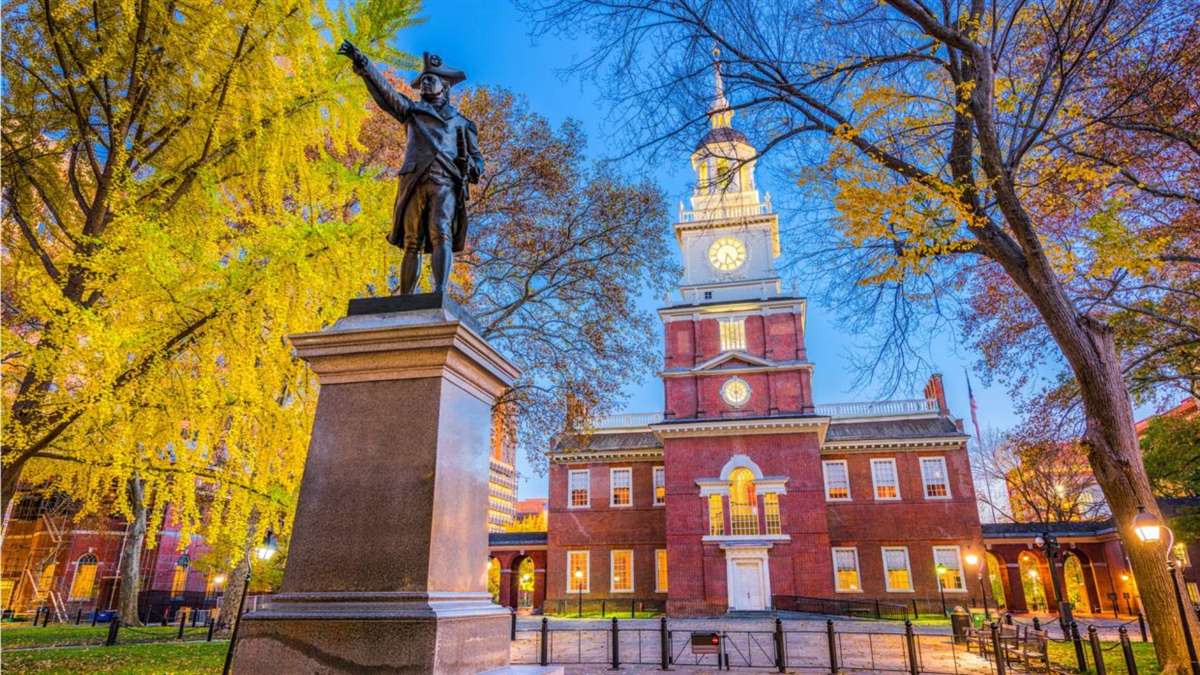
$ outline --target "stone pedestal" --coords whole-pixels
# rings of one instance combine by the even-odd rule
[[[317,373],[321,388],[281,592],[269,604],[243,618],[233,666],[238,673],[422,672],[475,673],[509,664],[509,611],[492,603],[486,589],[488,487],[492,405],[518,374],[517,370],[478,336],[464,312],[435,295],[352,302],[350,314],[323,332],[291,336],[296,351]]]

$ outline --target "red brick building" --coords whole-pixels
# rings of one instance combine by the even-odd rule
[[[599,420],[589,432],[561,437],[551,452],[546,596],[549,600],[644,599],[664,601],[670,614],[687,615],[781,607],[807,597],[930,602],[939,597],[938,568],[947,594],[963,603],[972,592],[964,560],[981,558],[983,547],[964,435],[947,408],[940,376],[931,378],[923,399],[826,406],[814,404],[811,385],[815,366],[807,357],[805,341],[806,301],[785,294],[773,263],[780,254],[778,218],[755,184],[755,151],[733,126],[717,73],[717,94],[709,113],[712,127],[690,158],[698,179],[689,210],[682,210],[675,231],[684,265],[678,303],[658,310],[664,325],[664,412]]]

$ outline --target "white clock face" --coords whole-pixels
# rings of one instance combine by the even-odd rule
[[[745,405],[749,402],[751,394],[751,389],[748,383],[739,377],[732,377],[724,382],[721,388],[720,393],[724,401],[732,407],[741,407]]]
[[[722,237],[711,244],[708,250],[708,258],[711,265],[716,269],[723,272],[727,272],[735,270],[743,264],[746,258],[746,248],[744,243],[736,237]]]

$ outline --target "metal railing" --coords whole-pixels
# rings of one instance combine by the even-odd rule
[[[789,595],[776,595],[771,598],[775,610],[853,617],[896,620],[907,620],[916,616],[915,609],[911,613],[909,605],[875,600],[864,600],[833,598],[823,598]]]
[[[591,428],[598,430],[606,429],[629,428],[643,427],[663,421],[663,413],[659,412],[649,413],[627,413],[599,416],[590,420]]]
[[[901,399],[884,401],[815,404],[815,414],[837,418],[856,418],[935,413],[939,411],[938,401],[934,399]],[[665,421],[663,412],[633,412],[598,416],[590,420],[590,428],[594,430],[604,430],[645,427]]]

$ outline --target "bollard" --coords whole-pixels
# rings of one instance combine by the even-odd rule
[[[1098,634],[1094,625],[1088,626],[1088,638],[1090,645],[1097,675],[1106,675],[1106,666],[1104,662],[1102,650]]]
[[[1011,612],[1005,614],[1004,620],[1005,624],[1010,626],[1014,625],[1014,621]]]
[[[776,665],[780,673],[786,672],[787,666],[785,635],[783,629],[781,619],[776,618],[774,631],[776,651]]]
[[[75,625],[79,625],[81,623],[82,613],[82,608],[77,609],[77,615],[75,621]]]
[[[549,664],[548,625],[548,619],[543,617],[541,625],[540,638],[540,665],[544,666]]]
[[[1077,622],[1072,621],[1069,625],[1072,640],[1077,661],[1078,672],[1085,672],[1088,670],[1086,658],[1084,651],[1080,634],[1078,630]]]
[[[186,613],[180,613],[179,620],[178,630],[177,635],[177,639],[182,640],[184,635],[184,632],[186,624]]]
[[[48,622],[50,618],[51,611],[49,607],[45,607],[45,614],[44,612],[42,627],[48,627]]]
[[[1136,662],[1126,628],[1122,625],[1119,629],[1120,642],[1128,675],[1137,675],[1138,673]]]
[[[912,598],[911,602],[914,616],[914,620],[919,619],[919,615],[918,606],[916,600]]]
[[[190,623],[191,627],[195,627],[197,622],[197,616],[199,612],[195,610],[189,612],[190,618]]]
[[[729,659],[726,652],[725,639],[726,636],[724,632],[718,633],[718,670],[730,670]]]
[[[619,633],[618,620],[615,616],[612,618],[611,633],[611,653],[612,669],[617,671],[620,667],[619,646]]]
[[[602,618],[606,618],[607,613],[606,610],[606,605],[607,601],[606,600],[602,600],[601,613]]]
[[[1148,642],[1148,637],[1147,630],[1143,614],[1139,610],[1137,617],[1142,642]]]
[[[914,634],[911,621],[905,620],[905,641],[908,653],[909,669],[911,675],[920,675],[920,669]]]
[[[670,664],[671,649],[670,636],[667,626],[667,618],[664,616],[660,618],[660,669],[667,670]]]
[[[517,614],[515,608],[510,608],[511,615],[510,636],[510,641],[516,641],[517,637]]]
[[[631,599],[630,602],[630,618],[636,618],[636,601]]]
[[[216,623],[210,614],[207,625],[208,627],[206,639],[207,643],[212,641]]]
[[[827,619],[827,641],[829,653],[830,668],[830,672],[834,675],[838,673],[837,645],[833,619]]]
[[[1005,675],[1007,664],[1007,658],[1001,642],[999,625],[994,621],[990,626],[993,653],[996,660],[996,675]]]
[[[1037,630],[1042,630],[1039,618],[1035,616],[1032,621],[1034,629]]]
[[[105,643],[105,646],[113,646],[117,643],[117,639],[120,623],[120,618],[116,616],[111,619]]]
[[[880,601],[875,599],[874,603],[875,619],[882,619],[881,612]]]

